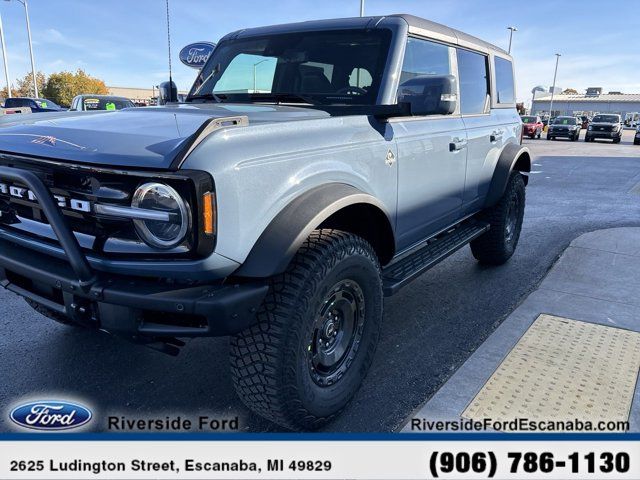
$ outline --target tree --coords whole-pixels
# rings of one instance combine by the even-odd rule
[[[83,70],[79,69],[74,73],[66,71],[51,74],[46,83],[46,87],[43,90],[43,96],[52,100],[62,106],[69,106],[72,100],[76,95],[83,94],[107,94],[108,91],[104,81],[86,74]]]
[[[562,90],[562,94],[568,94],[577,95],[578,93],[578,91],[572,88],[568,88],[563,91]]]
[[[33,77],[31,72],[28,72],[22,79],[17,79],[16,84],[12,84],[11,91],[13,97],[34,97],[33,82]],[[46,76],[41,72],[36,72],[36,80],[38,87],[39,95],[42,95],[46,82]],[[0,92],[0,97],[5,98],[8,96],[6,86]]]

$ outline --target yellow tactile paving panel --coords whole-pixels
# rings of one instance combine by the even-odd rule
[[[540,315],[522,337],[462,414],[463,418],[479,419],[489,418],[500,421],[506,421],[522,418],[533,420],[562,420],[579,419],[585,421],[618,420],[627,422],[640,366],[640,333],[613,327],[594,324],[548,315]]]

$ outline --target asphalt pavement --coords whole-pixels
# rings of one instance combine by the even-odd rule
[[[324,430],[329,431],[393,431],[401,427],[406,417],[429,399],[538,284],[571,241],[585,232],[614,227],[640,226],[640,146],[632,146],[633,132],[627,130],[622,144],[535,140],[525,140],[535,157],[527,193],[527,208],[519,246],[512,260],[502,267],[479,267],[467,247],[420,277],[399,294],[387,300],[381,340],[371,371],[359,393],[341,416]],[[75,399],[93,408],[96,419],[119,414],[137,418],[178,414],[239,417],[241,430],[254,432],[279,431],[278,427],[250,413],[235,396],[229,373],[227,338],[191,340],[176,359],[98,332],[61,326],[35,313],[18,296],[0,290],[0,432],[10,429],[8,416],[2,412],[24,400],[48,398]],[[106,422],[97,420],[93,429],[105,429]]]

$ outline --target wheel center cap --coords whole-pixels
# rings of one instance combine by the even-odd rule
[[[334,335],[336,331],[336,326],[332,319],[325,324],[324,331],[324,336],[327,338],[332,338]]]

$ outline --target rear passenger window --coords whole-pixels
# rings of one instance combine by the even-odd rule
[[[496,81],[497,101],[498,103],[511,104],[515,102],[513,69],[511,61],[499,57],[495,57],[495,69]]]
[[[449,75],[450,71],[449,47],[444,45],[428,41],[410,37],[407,42],[400,80],[400,84],[417,76],[426,75]]]
[[[466,50],[457,49],[458,74],[460,89],[460,108],[462,114],[482,114],[487,112],[489,107],[488,70],[487,57],[483,55]]]

